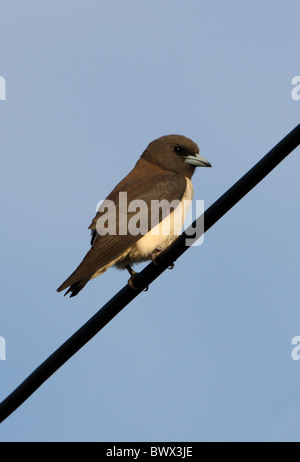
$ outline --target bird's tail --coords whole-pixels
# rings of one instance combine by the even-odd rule
[[[82,279],[70,285],[70,286],[64,295],[65,296],[69,293],[71,292],[70,298],[75,296],[81,291],[91,278],[90,276],[87,277]],[[69,286],[65,284],[68,281],[65,281],[57,290],[57,292],[60,292],[64,290]]]

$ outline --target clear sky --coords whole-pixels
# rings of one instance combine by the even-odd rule
[[[6,360],[0,361],[0,400],[5,397],[126,283],[129,274],[113,269],[89,284],[75,299],[65,298],[55,290],[79,263],[89,247],[89,226],[97,205],[129,171],[149,142],[159,136],[178,132],[198,142],[201,154],[212,163],[213,169],[198,169],[193,178],[195,199],[204,199],[206,209],[280,140],[299,123],[300,101],[292,98],[292,79],[300,74],[299,45],[299,0],[258,1],[100,0],[1,1],[0,28],[0,74],[6,81],[6,100],[0,100],[1,305],[0,334],[6,342]],[[300,362],[292,360],[292,337],[300,335],[299,278],[299,148],[206,234],[203,245],[191,248],[176,264],[174,270],[165,273],[121,313],[0,426],[0,441],[300,441]]]

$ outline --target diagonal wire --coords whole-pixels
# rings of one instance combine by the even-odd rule
[[[152,262],[143,269],[136,277],[134,282],[138,289],[133,289],[127,284],[91,318],[36,369],[5,399],[0,404],[0,424],[10,415],[27,399],[55,372],[90,340],[126,306],[144,290],[190,247],[186,245],[186,238],[191,239],[194,229],[200,229],[201,225],[204,233],[209,229],[241,199],[265,177],[286,157],[300,144],[300,123],[251,169],[201,215],[197,220],[164,251],[156,259],[158,266]]]

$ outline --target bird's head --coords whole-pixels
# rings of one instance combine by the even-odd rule
[[[192,176],[196,167],[211,167],[211,163],[199,154],[199,146],[190,139],[181,135],[165,135],[151,142],[143,153],[141,157],[154,164],[164,169],[179,173],[189,178]]]

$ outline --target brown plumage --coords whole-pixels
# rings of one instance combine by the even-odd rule
[[[164,199],[171,202],[175,199],[182,201],[186,195],[192,197],[192,188],[190,180],[196,166],[210,166],[209,162],[199,155],[199,148],[193,141],[180,135],[168,135],[151,142],[136,164],[134,168],[114,189],[106,198],[114,203],[116,214],[115,222],[117,234],[111,234],[101,235],[97,233],[97,222],[105,212],[110,217],[106,210],[99,211],[88,228],[94,231],[92,246],[78,267],[57,290],[61,291],[69,288],[65,295],[71,291],[71,297],[77,295],[89,280],[103,273],[112,265],[123,268],[130,264],[151,259],[153,254],[157,250],[163,250],[171,241],[175,239],[176,235],[163,239],[159,236],[153,240],[145,239],[144,235],[153,228],[153,221],[151,224],[150,209],[151,201]],[[120,193],[127,193],[127,203],[137,199],[144,201],[149,206],[145,211],[141,209],[139,217],[142,222],[147,224],[147,228],[143,234],[132,235],[131,233],[119,234]],[[135,215],[136,211],[126,213],[126,216],[120,216],[121,220],[128,224]],[[165,217],[161,215],[159,221]]]

